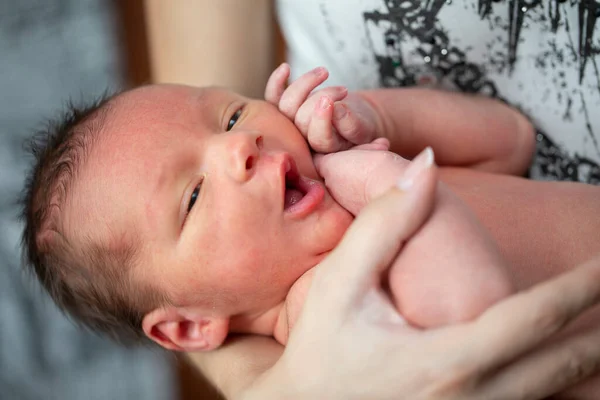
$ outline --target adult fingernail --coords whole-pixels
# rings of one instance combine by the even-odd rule
[[[413,185],[415,181],[422,172],[427,169],[431,167],[434,163],[434,155],[433,151],[431,147],[427,147],[418,155],[414,158],[405,171],[403,175],[398,182],[397,185],[400,189],[404,191],[408,191]]]

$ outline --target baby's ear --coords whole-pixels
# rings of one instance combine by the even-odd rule
[[[186,308],[169,307],[156,309],[145,315],[141,325],[147,337],[169,350],[186,351],[207,351],[212,350],[220,346],[227,336],[229,325],[229,318],[209,316],[196,308]]]

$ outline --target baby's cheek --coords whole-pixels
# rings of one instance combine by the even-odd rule
[[[329,222],[327,231],[322,240],[325,245],[324,251],[330,251],[338,245],[347,230],[353,221],[354,217],[345,209],[335,202],[335,205],[328,216]]]

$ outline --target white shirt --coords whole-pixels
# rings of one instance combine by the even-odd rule
[[[436,86],[474,93],[483,93],[506,101],[528,115],[537,127],[538,149],[530,175],[537,179],[576,180],[600,184],[600,60],[596,55],[600,50],[600,29],[596,27],[596,13],[600,13],[600,6],[594,1],[525,0],[513,1],[471,0],[277,0],[278,15],[288,46],[288,54],[294,78],[319,64],[326,66],[331,73],[327,85],[345,85],[350,89],[419,85]]]

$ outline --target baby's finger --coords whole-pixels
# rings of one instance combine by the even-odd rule
[[[349,143],[340,138],[334,130],[331,121],[333,109],[333,103],[331,99],[326,96],[321,97],[316,106],[308,127],[307,138],[311,148],[318,152],[326,153],[339,151],[350,147]]]
[[[341,136],[347,140],[355,144],[361,144],[369,142],[371,139],[371,132],[367,130],[362,126],[362,122],[358,116],[344,103],[336,103],[334,106],[334,110],[332,122],[334,126]]]
[[[287,63],[283,63],[272,72],[268,80],[265,90],[265,100],[277,106],[279,104],[281,97],[285,90],[287,81],[290,75],[290,67]]]
[[[306,102],[313,101],[313,98],[317,99],[323,96],[328,96],[334,103],[343,100],[348,94],[348,89],[344,86],[331,86],[319,90],[313,93],[309,97]]]
[[[600,301],[600,256],[559,277],[538,285],[529,290],[513,296],[495,305],[486,311],[474,324],[477,333],[470,342],[472,360],[466,360],[476,370],[483,373],[496,368],[528,351],[541,342],[554,334],[587,309]]]
[[[595,330],[591,332],[563,342],[547,347],[513,363],[491,378],[475,391],[475,398],[488,399],[542,399],[568,388],[600,370],[600,332]]]
[[[390,143],[388,139],[386,138],[378,138],[372,141],[372,142],[352,147],[352,150],[369,150],[382,151],[386,151],[389,149]]]
[[[321,89],[310,95],[308,99],[300,106],[295,116],[294,123],[305,137],[307,136],[310,122],[315,111],[315,108],[322,97],[327,97],[334,103],[341,100],[347,96],[348,92],[347,88],[342,86],[334,86]],[[331,116],[329,119],[329,124],[331,124]]]
[[[328,71],[323,67],[318,67],[304,74],[295,81],[291,83],[283,93],[279,102],[279,108],[282,113],[292,120],[294,120],[297,112],[301,105],[305,102],[309,95],[313,90],[327,79],[328,75]]]

